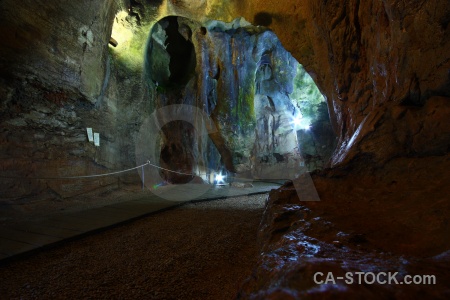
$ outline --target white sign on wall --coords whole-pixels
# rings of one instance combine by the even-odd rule
[[[94,145],[96,146],[100,146],[100,138],[99,133],[94,133]]]
[[[87,128],[87,133],[89,142],[94,142],[93,132],[92,128]]]

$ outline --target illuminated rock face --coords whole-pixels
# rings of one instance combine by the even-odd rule
[[[1,65],[3,77],[8,78],[2,85],[2,93],[5,128],[21,139],[34,130],[18,125],[27,123],[28,115],[39,113],[33,106],[18,100],[21,96],[50,109],[50,115],[57,111],[48,100],[64,103],[84,101],[83,110],[74,108],[76,116],[81,116],[77,127],[67,125],[64,141],[57,145],[58,159],[69,160],[64,147],[73,148],[67,136],[82,135],[85,127],[93,127],[102,134],[104,142],[99,154],[93,155],[85,142],[75,146],[84,154],[69,157],[79,167],[61,172],[92,173],[89,161],[93,159],[108,168],[118,168],[135,164],[132,156],[136,135],[143,120],[154,108],[154,93],[145,86],[144,63],[146,40],[154,23],[167,15],[178,15],[187,17],[202,24],[207,19],[222,19],[230,21],[240,14],[254,24],[267,26],[273,30],[286,48],[310,73],[327,99],[332,123],[339,139],[338,148],[332,160],[332,166],[344,165],[358,157],[371,158],[372,163],[383,162],[394,156],[441,154],[447,151],[449,134],[441,120],[447,119],[445,98],[449,96],[448,55],[448,9],[445,0],[426,4],[369,2],[352,1],[345,4],[334,1],[324,3],[305,1],[301,3],[269,1],[234,2],[222,1],[201,1],[195,3],[180,1],[129,4],[108,1],[86,10],[89,2],[81,2],[68,7],[62,4],[42,5],[30,2],[27,7],[39,6],[39,14],[33,15],[11,1],[3,1],[1,5],[15,11],[14,16],[6,10],[2,11],[3,40]],[[230,162],[246,171],[250,163],[237,160],[238,156],[251,157],[250,153],[235,155],[231,149],[229,155],[221,154],[229,168],[233,169]],[[254,81],[263,80],[273,72],[268,65],[262,63]],[[115,49],[107,46],[111,31],[119,44]],[[231,135],[216,143],[226,145]],[[256,84],[254,92],[243,91],[249,95],[259,94]],[[21,103],[15,110],[11,110],[11,103]],[[72,14],[83,16],[72,22]],[[264,119],[269,123],[273,116],[265,115]],[[272,137],[263,137],[269,144]],[[6,142],[5,147],[15,147]],[[439,116],[432,115],[438,110]],[[39,135],[40,129],[34,131]]]
[[[196,166],[213,171],[217,171],[223,168],[240,176],[264,178],[294,178],[304,162],[298,145],[314,143],[305,139],[297,140],[298,125],[293,122],[301,116],[300,107],[293,95],[293,85],[299,64],[283,47],[272,31],[252,26],[243,19],[237,19],[230,23],[212,21],[204,24],[180,17],[168,17],[159,21],[153,28],[147,49],[146,67],[147,81],[150,90],[156,92],[154,105],[155,109],[175,104],[193,105],[203,110],[219,131],[211,136],[199,134],[196,141],[184,138],[192,135],[192,128],[179,123],[167,124],[162,148],[169,149],[173,146],[190,153],[189,163],[181,169],[186,173],[192,172]],[[173,153],[163,159],[165,167],[171,169],[179,169],[185,156]],[[178,176],[166,174],[169,178],[176,177],[179,182]],[[323,118],[328,120],[327,112]],[[303,155],[310,155],[308,150]],[[298,89],[305,88],[300,85]]]
[[[201,22],[207,19],[223,19],[229,21],[241,15],[254,24],[267,26],[275,32],[285,47],[312,74],[321,90],[327,97],[333,123],[340,140],[333,164],[338,165],[350,160],[360,152],[385,160],[392,156],[411,153],[408,142],[400,136],[395,136],[395,145],[382,153],[371,149],[371,145],[382,141],[363,138],[370,133],[373,122],[383,122],[382,118],[390,118],[392,107],[419,107],[435,96],[449,97],[448,63],[448,6],[446,1],[429,2],[422,5],[418,2],[397,3],[369,2],[361,3],[357,0],[343,4],[338,1],[324,2],[304,1],[300,3],[289,1],[250,1],[246,2],[224,1],[199,1],[194,3],[185,1],[161,1],[151,4],[134,2],[130,5],[120,2],[108,1],[88,9],[88,1],[65,7],[61,4],[45,5],[35,9],[40,14],[30,15],[22,6],[18,7],[11,1],[3,1],[1,5],[15,11],[16,18],[5,9],[3,13],[4,43],[2,54],[5,75],[31,74],[29,78],[34,78],[46,83],[51,90],[62,89],[79,93],[89,101],[97,103],[106,98],[115,103],[119,97],[129,102],[136,98],[143,99],[145,92],[136,85],[142,71],[143,61],[142,49],[151,27],[158,19],[168,15],[182,15]],[[126,68],[105,81],[108,67],[107,43],[113,23],[122,24],[125,30],[113,32],[124,52],[112,52],[111,65],[126,64]],[[420,137],[421,143],[427,144],[427,153],[443,153],[442,145],[433,150],[426,137]],[[69,21],[72,14],[83,16],[77,21]],[[27,20],[23,26],[16,26],[21,19]],[[413,153],[423,153],[419,146]],[[29,8],[41,4],[27,3]],[[367,146],[358,146],[363,139]],[[122,82],[125,75],[130,82]],[[406,122],[396,120],[396,125]],[[134,35],[130,38],[126,35],[130,33]],[[408,136],[416,135],[409,131]]]
[[[302,1],[302,3],[270,1],[249,1],[242,13],[249,21],[260,20],[265,21],[275,31],[285,47],[313,74],[319,87],[326,94],[333,122],[339,138],[338,149],[332,161],[333,166],[344,165],[358,156],[374,157],[373,162],[380,162],[399,155],[413,155],[444,154],[448,149],[424,132],[412,129],[410,121],[399,116],[417,112],[427,101],[429,106],[439,107],[437,96],[449,97],[449,33],[448,20],[449,10],[447,1],[395,1],[383,2],[354,0],[344,3],[337,1]],[[417,122],[424,122],[425,127],[433,127],[444,139],[449,140],[449,131],[439,128],[424,115]],[[423,147],[410,147],[423,142]],[[380,134],[375,133],[380,126]]]
[[[178,143],[164,149],[162,158],[178,156],[182,168],[190,169],[193,161],[204,161],[218,167],[221,158],[228,168],[247,173],[268,154],[275,153],[270,159],[281,160],[292,147],[290,138],[286,140],[285,149],[280,149],[273,133],[280,115],[289,109],[287,96],[270,94],[270,86],[280,77],[275,69],[288,61],[272,64],[274,57],[261,51],[248,53],[248,44],[240,40],[226,52],[220,45],[227,45],[234,35],[205,26],[207,20],[231,21],[240,16],[255,25],[268,26],[277,36],[283,45],[309,72],[326,98],[332,123],[338,138],[338,147],[331,160],[332,170],[312,175],[322,201],[320,204],[302,204],[289,185],[281,188],[279,196],[272,194],[261,238],[266,252],[261,261],[256,284],[248,287],[247,292],[257,294],[261,288],[260,299],[270,294],[275,298],[306,296],[318,290],[270,290],[272,283],[293,280],[311,275],[312,266],[317,262],[318,270],[337,257],[345,264],[355,258],[368,263],[367,268],[375,266],[404,265],[402,252],[419,258],[421,250],[430,256],[445,252],[429,261],[448,266],[448,183],[448,168],[450,100],[449,1],[344,1],[337,0],[279,1],[263,0],[241,1],[74,1],[55,2],[2,0],[0,4],[1,43],[0,48],[0,168],[5,176],[48,177],[96,173],[133,166],[137,135],[144,120],[163,101],[189,100],[188,104],[203,105],[222,130],[213,138],[215,147],[206,146],[209,157],[201,158],[184,130],[168,130],[169,134],[181,134],[172,138],[193,151],[181,151]],[[179,30],[183,38],[192,36],[195,53],[194,75],[190,77],[191,68],[180,69],[176,81],[183,86],[172,97],[165,93],[165,80],[170,81],[170,55],[165,54],[167,43],[164,35],[156,36],[161,54],[151,67],[155,70],[162,63],[161,73],[146,74],[147,39],[154,24],[168,15],[184,17],[201,25],[188,24]],[[84,183],[22,180],[1,180],[0,193],[9,199],[68,196],[115,183],[109,180]],[[91,127],[101,135],[101,145],[98,149],[86,140],[86,127]],[[289,266],[289,252],[309,262]],[[377,265],[377,246],[391,252]],[[111,33],[118,42],[117,48],[107,46]],[[250,34],[250,39],[261,39],[272,32]],[[287,81],[276,88],[290,93]],[[420,261],[411,267],[411,273],[421,270]],[[252,59],[240,60],[238,53],[244,53]],[[366,296],[368,291],[360,286],[359,296]],[[244,73],[254,69],[246,84]],[[245,119],[238,132],[233,126]],[[395,288],[388,288],[381,293],[395,293]],[[200,94],[183,95],[183,91],[194,91]],[[342,271],[340,266],[333,264],[330,269]],[[255,42],[262,50],[267,45]],[[252,107],[247,99],[256,99]],[[395,224],[395,233],[388,230]],[[239,86],[248,88],[240,92]]]

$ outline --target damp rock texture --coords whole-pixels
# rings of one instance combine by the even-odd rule
[[[304,167],[295,158],[290,138],[309,138],[304,132],[290,133],[284,113],[291,111],[290,84],[286,79],[294,75],[288,52],[305,67],[326,99],[331,123],[337,138],[337,149],[326,164],[331,168],[311,175],[321,201],[314,203],[298,203],[296,193],[281,191],[272,194],[262,227],[263,252],[256,274],[243,291],[242,296],[278,299],[340,294],[362,296],[395,296],[396,291],[404,298],[417,295],[448,297],[448,288],[438,284],[436,288],[407,286],[311,286],[309,273],[326,265],[336,271],[401,269],[401,275],[435,273],[446,282],[448,270],[448,152],[450,148],[450,28],[450,7],[447,0],[325,1],[264,0],[246,1],[217,0],[117,1],[64,1],[56,2],[3,0],[0,4],[0,169],[3,176],[20,178],[1,180],[2,203],[44,198],[59,199],[98,188],[114,186],[121,181],[137,182],[137,174],[85,183],[37,180],[32,177],[83,175],[134,167],[146,119],[156,109],[172,104],[190,104],[206,112],[218,130],[204,138],[195,138],[198,133],[182,121],[169,124],[160,130],[167,135],[155,139],[161,150],[160,163],[168,167],[200,174],[209,169],[221,168],[253,176],[265,171],[278,175],[269,164],[280,164],[288,173]],[[303,145],[299,150],[309,154],[314,166],[326,152]],[[100,146],[96,147],[86,139],[87,126],[100,134]],[[188,179],[162,173],[161,179],[184,182]],[[281,51],[269,37],[275,34],[286,50]],[[112,36],[118,43],[116,47],[107,45]],[[246,30],[247,22],[259,27]]]
[[[344,275],[346,271],[399,270],[400,277],[410,274],[435,274],[438,282],[446,282],[448,269],[448,217],[448,154],[450,142],[448,119],[450,115],[449,71],[449,7],[445,1],[430,2],[426,1],[349,1],[344,3],[337,1],[307,1],[300,3],[269,1],[256,1],[248,4],[246,19],[258,21],[273,29],[283,43],[314,77],[319,87],[327,97],[331,118],[339,139],[337,148],[330,162],[331,169],[311,175],[320,198],[320,202],[303,202],[292,186],[286,186],[271,195],[261,233],[263,251],[256,274],[250,281],[241,298],[262,299],[310,298],[411,297],[448,297],[448,288],[443,284],[436,286],[376,285],[349,285],[339,281],[337,285],[317,285],[311,280],[315,272],[332,272]]]
[[[450,37],[448,23],[450,11],[447,1],[364,1],[354,0],[343,3],[339,1],[305,1],[301,3],[272,1],[254,1],[246,3],[243,15],[255,24],[268,26],[276,32],[285,48],[299,60],[314,77],[319,87],[326,96],[330,110],[330,115],[339,138],[338,147],[331,162],[332,166],[344,164],[360,155],[372,157],[374,162],[384,162],[394,156],[403,155],[441,155],[448,152],[449,126],[442,127],[442,116],[430,116],[433,107],[441,107],[440,101],[444,101],[443,108],[436,109],[448,117],[448,99],[450,95],[449,58]],[[426,130],[439,132],[437,139]],[[416,113],[422,114],[411,119],[405,116]]]
[[[294,178],[303,160],[298,144],[308,139],[298,140],[294,120],[302,114],[297,99],[293,98],[294,81],[299,70],[303,70],[296,60],[284,49],[274,33],[266,29],[253,26],[239,17],[231,23],[212,21],[201,24],[182,17],[167,17],[156,23],[149,39],[146,74],[152,90],[156,90],[155,110],[181,104],[194,106],[203,111],[205,122],[213,123],[213,130],[205,132],[194,126],[176,121],[171,123],[175,116],[163,118],[164,130],[161,160],[168,169],[181,169],[188,173],[193,170],[193,166],[199,166],[207,172],[223,168],[240,176],[267,178]],[[170,181],[179,182],[178,175],[165,173],[165,177]],[[329,120],[326,112],[323,119]]]
[[[450,244],[447,237],[449,230],[448,216],[450,209],[448,198],[448,169],[450,161],[448,156],[415,159],[407,158],[395,159],[381,170],[366,169],[344,177],[340,174],[329,172],[311,174],[321,201],[308,201],[305,193],[298,193],[295,184],[290,183],[270,193],[259,234],[261,253],[256,270],[246,283],[240,294],[240,299],[374,299],[383,298],[414,299],[418,297],[430,299],[445,299],[450,293],[448,285],[450,264],[449,255]],[[407,284],[403,281],[416,276],[433,275],[436,284]],[[383,277],[382,272],[395,274],[396,281]],[[362,272],[360,281],[357,272]],[[379,283],[374,276],[379,276]]]
[[[442,155],[448,151],[449,127],[445,125],[448,118],[449,76],[448,6],[446,1],[416,1],[362,2],[355,0],[343,4],[337,1],[324,2],[262,1],[243,2],[223,1],[200,1],[134,2],[108,1],[94,4],[89,1],[50,4],[34,1],[18,4],[12,1],[2,1],[2,16],[1,79],[2,146],[7,154],[2,160],[3,169],[13,176],[42,177],[40,171],[26,171],[22,165],[34,163],[50,152],[60,152],[55,163],[45,158],[42,163],[55,173],[88,174],[97,169],[91,165],[111,170],[136,165],[135,152],[139,131],[146,118],[160,103],[157,90],[164,90],[164,76],[184,86],[189,84],[203,95],[184,95],[194,99],[197,106],[212,114],[220,130],[218,134],[209,136],[215,145],[207,148],[208,157],[200,158],[188,137],[184,138],[185,147],[179,169],[190,169],[195,163],[204,161],[203,166],[213,168],[220,164],[230,171],[259,173],[257,164],[284,160],[288,170],[298,164],[289,142],[277,150],[277,136],[297,136],[284,129],[276,130],[279,115],[271,113],[273,97],[261,81],[279,85],[281,106],[289,106],[288,96],[290,88],[281,78],[289,75],[289,59],[274,56],[273,47],[262,43],[251,53],[240,52],[245,35],[261,40],[271,34],[263,28],[270,28],[277,36],[283,45],[309,72],[326,98],[330,117],[339,142],[330,162],[332,166],[344,165],[353,159],[364,156],[374,163],[383,163],[396,156],[411,155]],[[153,28],[162,34],[164,29],[153,26],[166,16],[179,16],[191,21],[170,30],[179,32],[177,39],[195,48],[189,57],[177,61],[161,52],[159,64],[169,63],[170,68],[149,78],[147,72],[148,39]],[[67,118],[56,131],[45,125],[33,125],[37,119],[55,119],[61,106],[79,118],[77,124]],[[62,136],[61,141],[47,148],[37,145],[13,143],[13,139],[26,140],[34,134],[41,136],[47,133]],[[219,19],[230,22],[241,15],[264,33],[233,32],[246,24],[241,18],[227,26],[210,20]],[[99,148],[92,148],[82,137],[87,126],[100,133],[102,142]],[[174,53],[187,47],[175,47],[176,43],[167,41],[165,34],[156,37],[160,46]],[[32,188],[23,188],[22,196],[39,193],[48,187],[33,181]],[[221,48],[203,49],[196,39],[200,33],[207,44],[225,42]],[[252,111],[251,98],[269,109],[261,112]],[[18,147],[23,147],[25,152],[31,153],[28,160],[14,151]],[[256,64],[256,73],[243,78],[242,73],[250,70],[249,65]],[[227,53],[217,62],[211,54],[220,50]],[[206,78],[191,82],[192,71]],[[107,46],[111,36],[118,42],[117,47]],[[76,145],[75,153],[68,155],[70,144]],[[64,197],[60,187],[49,188]],[[46,115],[36,109],[36,105],[44,107]],[[180,101],[179,93],[170,101]],[[228,69],[223,68],[226,63],[234,66]],[[207,68],[202,62],[212,62]],[[284,67],[285,75],[278,73]],[[10,181],[9,187],[18,184]]]
[[[2,74],[0,83],[2,124],[0,165],[7,179],[0,184],[8,201],[45,197],[62,199],[101,188],[114,187],[121,181],[138,182],[137,173],[121,175],[118,179],[87,180],[82,182],[50,181],[41,178],[97,174],[130,168],[147,161],[148,157],[141,160],[135,154],[149,145],[142,143],[141,135],[147,133],[146,122],[156,109],[174,104],[192,105],[203,111],[216,130],[206,133],[180,120],[163,126],[152,139],[158,146],[161,154],[154,161],[164,167],[184,173],[197,173],[196,182],[202,182],[210,173],[222,170],[248,177],[294,178],[300,165],[316,160],[325,165],[331,153],[317,154],[322,146],[300,152],[297,133],[291,121],[301,112],[291,96],[298,63],[283,47],[273,32],[264,27],[255,27],[240,16],[234,4],[226,2],[206,2],[196,5],[182,1],[168,1],[166,10],[160,9],[161,3],[109,1],[99,4],[83,1],[76,4],[29,2],[20,5],[5,0],[2,4],[2,36],[1,57]],[[158,176],[164,181],[181,183],[191,181],[192,177],[161,172]],[[86,127],[100,135],[100,147],[88,141]],[[315,144],[311,132],[302,137],[307,145]],[[332,138],[325,148],[332,148],[334,134],[328,125],[325,131]],[[115,40],[114,46],[108,44],[111,37]],[[220,19],[231,22],[214,21]]]
[[[133,108],[123,115],[116,113],[124,110],[131,102],[123,100],[132,98],[131,94],[142,89],[134,85],[133,77],[123,73],[124,69],[111,58],[108,47],[113,19],[117,8],[113,1],[65,3],[48,3],[41,1],[25,1],[19,5],[11,1],[1,1],[1,52],[0,107],[1,120],[0,147],[1,155],[0,164],[3,176],[7,177],[0,184],[4,201],[29,200],[41,198],[60,199],[91,191],[117,185],[117,178],[100,178],[88,180],[48,181],[31,178],[52,178],[103,173],[109,170],[130,166],[132,159],[127,159],[133,134],[129,134],[138,124],[139,118],[129,118]],[[88,142],[87,127],[100,134],[100,147]],[[122,84],[116,85],[117,80]],[[121,90],[123,86],[129,87]]]

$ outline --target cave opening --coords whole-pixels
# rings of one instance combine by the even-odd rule
[[[325,100],[311,77],[283,46],[274,33],[264,27],[252,25],[240,17],[229,23],[214,20],[202,23],[182,17],[170,16],[157,21],[150,32],[145,59],[145,79],[153,99],[152,105],[154,109],[176,104],[191,105],[203,110],[218,130],[199,142],[188,138],[192,128],[184,123],[175,122],[165,125],[164,138],[161,143],[161,163],[167,165],[170,160],[179,162],[182,156],[176,151],[169,151],[176,140],[179,153],[192,153],[183,171],[192,174],[199,167],[228,173],[233,177],[264,178],[294,178],[304,171],[324,168],[334,150],[335,140]],[[178,181],[171,177],[170,182]],[[177,172],[181,170],[173,165]]]
[[[313,79],[306,71],[302,65],[298,63],[296,75],[293,81],[294,86],[293,92],[290,96],[297,105],[298,109],[298,113],[294,118],[293,122],[299,144],[299,150],[304,160],[304,164],[310,171],[325,168],[333,153],[337,143],[337,139],[331,123],[328,109],[328,105],[325,98],[319,90]]]
[[[2,31],[0,81],[0,273],[2,298],[75,298],[111,298],[118,294],[128,298],[228,299],[369,298],[450,298],[450,197],[450,26],[450,1],[262,1],[149,0],[109,1],[12,1],[0,1]],[[179,104],[201,110],[216,130],[206,131],[189,121],[203,118],[194,109],[181,111],[187,118],[180,120],[174,108],[145,141],[140,135],[155,110]],[[329,168],[292,179],[302,170],[323,169],[335,141],[327,106],[320,92],[326,95],[339,144]],[[233,176],[253,188],[186,183],[224,181]],[[154,149],[155,156],[143,152],[141,162],[135,149]],[[175,184],[147,185],[154,177]],[[220,22],[243,14],[253,25],[240,18],[228,23]],[[281,39],[288,52],[283,49],[275,34]],[[293,180],[264,180],[273,177]]]
[[[145,58],[145,68],[146,74],[154,85],[161,91],[167,93],[184,87],[194,75],[196,64],[196,58],[195,49],[192,40],[192,30],[185,24],[179,24],[179,17],[173,16],[168,16],[157,22],[153,27],[148,44],[147,54]]]
[[[170,73],[169,80],[172,84],[181,85],[185,84],[189,81],[189,77],[193,75],[196,63],[195,51],[193,45],[190,41],[192,33],[188,26],[180,27],[175,16],[165,17],[167,25],[165,29],[167,37],[165,46],[170,58],[169,69]]]

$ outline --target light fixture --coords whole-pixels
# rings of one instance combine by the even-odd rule
[[[109,44],[113,46],[113,47],[117,47],[118,43],[117,40],[116,40],[112,37],[110,37]]]
[[[217,185],[226,183],[224,182],[224,178],[226,178],[220,173],[219,173],[215,175],[215,182]]]

